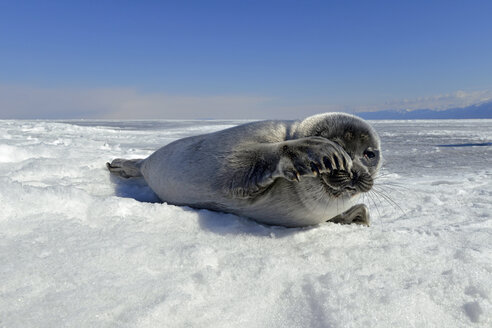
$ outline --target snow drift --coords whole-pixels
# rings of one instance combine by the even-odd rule
[[[236,121],[158,121],[154,122],[80,121],[0,121],[0,326],[9,327],[379,327],[489,327],[492,323],[492,147],[441,147],[437,145],[485,143],[492,141],[492,120],[461,121],[379,121],[374,123],[382,138],[384,167],[374,190],[364,198],[372,213],[372,227],[346,226],[329,223],[310,228],[294,229],[265,226],[237,216],[162,204],[141,180],[122,181],[111,177],[103,164],[116,157],[133,158],[144,157],[164,144],[181,137],[222,129],[240,123]]]

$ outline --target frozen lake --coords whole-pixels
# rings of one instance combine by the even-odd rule
[[[161,146],[181,137],[210,132],[242,123],[231,121],[0,121],[0,327],[490,327],[492,323],[492,145],[492,120],[437,121],[372,121],[382,140],[384,165],[374,190],[364,198],[372,214],[372,227],[346,226],[328,223],[313,228],[291,229],[264,226],[236,216],[161,204],[141,180],[125,181],[111,178],[104,165],[115,157],[144,158]]]

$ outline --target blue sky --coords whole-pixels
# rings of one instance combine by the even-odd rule
[[[342,110],[351,112],[393,108],[421,108],[442,109],[492,99],[492,1],[150,1],[0,1],[0,118],[297,118],[324,111]]]

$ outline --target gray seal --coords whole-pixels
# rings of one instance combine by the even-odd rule
[[[230,213],[251,218],[261,223],[291,227],[300,227],[314,225],[327,221],[347,224],[352,223],[369,225],[369,212],[365,205],[356,203],[360,195],[370,190],[382,162],[379,137],[373,128],[365,121],[355,116],[343,113],[326,113],[309,117],[301,121],[262,121],[249,123],[212,133],[194,136],[175,141],[159,149],[147,158],[130,160],[116,159],[106,165],[112,173],[124,178],[142,177],[163,202]]]

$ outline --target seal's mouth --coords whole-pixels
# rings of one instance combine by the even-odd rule
[[[320,178],[327,192],[335,197],[339,197],[343,195],[353,196],[359,193],[365,192],[369,191],[372,187],[374,183],[373,178],[368,173],[357,171],[353,171],[350,173],[346,171],[338,170],[334,170],[329,173],[320,174]]]

